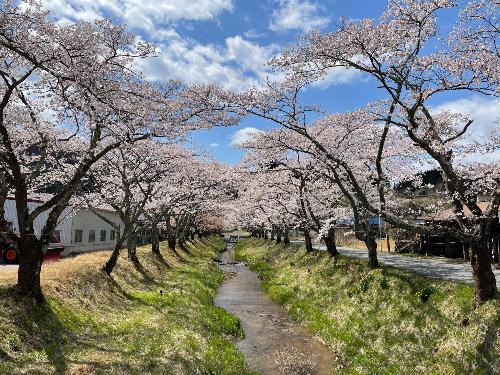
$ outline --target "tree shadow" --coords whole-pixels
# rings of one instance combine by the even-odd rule
[[[157,283],[152,275],[151,275],[147,272],[142,264],[139,260],[137,260],[132,262],[133,265],[135,270],[137,270],[141,275],[144,281],[145,282],[149,284],[153,283]]]
[[[19,296],[13,288],[0,288],[0,298],[9,308],[8,314],[7,318],[16,326],[20,342],[24,350],[33,351],[44,352],[49,362],[54,368],[54,374],[65,374],[68,370],[67,356],[74,341],[74,333],[60,320],[59,316],[53,309],[50,302],[38,304],[31,298]],[[0,358],[3,360],[16,363],[16,360],[3,350],[0,350]]]
[[[187,259],[181,254],[177,251],[177,247],[176,249],[173,249],[169,248],[169,249],[174,255],[177,260],[184,264],[193,264],[193,262]]]
[[[180,244],[179,247],[183,252],[190,256],[194,255],[193,254],[191,250],[189,248],[187,243],[182,243],[184,244]]]
[[[474,362],[480,363],[483,368],[493,373],[499,369],[494,369],[495,361],[498,365],[498,358],[494,357],[497,350],[496,346],[496,341],[498,334],[500,323],[500,317],[494,321],[487,327],[483,342],[478,345],[476,353],[476,359]]]
[[[153,254],[153,258],[155,261],[155,265],[157,261],[158,262],[162,265],[167,268],[171,268],[172,267],[164,257],[163,254],[159,253],[155,254]]]

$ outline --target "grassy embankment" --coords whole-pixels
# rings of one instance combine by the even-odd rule
[[[238,243],[235,256],[248,262],[252,269],[258,271],[263,279],[263,287],[273,300],[285,306],[291,315],[300,321],[332,347],[336,355],[336,374],[500,374],[500,300],[491,301],[474,310],[472,286],[426,278],[391,267],[385,267],[369,272],[364,261],[340,256],[335,266],[324,251],[306,254],[304,247],[294,246],[285,248],[260,239],[248,239]]]
[[[123,254],[111,279],[98,270],[109,256],[107,251],[83,255],[44,266],[41,279],[49,303],[39,307],[17,297],[10,288],[15,281],[15,272],[1,272],[0,280],[0,374],[247,374],[243,356],[234,345],[234,341],[243,335],[238,319],[212,304],[217,288],[224,279],[223,273],[213,264],[212,257],[225,246],[219,238],[209,238],[190,246],[191,255],[183,254],[184,261],[170,255],[160,259],[151,254],[149,246],[138,249],[140,267],[134,267]],[[162,245],[163,254],[171,253]]]

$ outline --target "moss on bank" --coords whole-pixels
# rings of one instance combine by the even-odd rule
[[[122,255],[111,279],[98,270],[109,255],[109,251],[83,255],[44,266],[41,279],[49,302],[41,307],[19,298],[11,291],[15,278],[14,272],[1,272],[0,281],[0,374],[222,374],[247,374],[243,354],[236,349],[234,341],[243,335],[239,320],[213,304],[215,293],[225,276],[213,263],[212,258],[225,246],[219,238],[209,238],[189,246],[191,255],[183,254],[183,260],[173,257],[159,258],[151,254],[150,247],[138,248],[140,264],[135,266]],[[162,243],[163,254],[169,253]]]
[[[273,300],[283,305],[295,319],[302,321],[316,334],[332,347],[336,354],[336,373],[351,374],[500,374],[500,300],[491,301],[474,310],[472,286],[426,278],[391,267],[385,267],[372,271],[368,270],[364,261],[352,258],[340,257],[335,265],[325,252],[306,253],[304,247],[276,245],[268,241],[256,239],[248,239],[237,243],[236,252],[237,259],[246,260],[263,278],[263,287]]]

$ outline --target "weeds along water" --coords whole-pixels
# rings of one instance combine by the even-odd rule
[[[189,245],[189,254],[180,251],[181,258],[169,254],[166,244],[162,244],[162,258],[152,255],[149,245],[138,249],[140,264],[135,266],[123,256],[119,260],[117,268],[109,279],[99,270],[110,253],[100,252],[83,255],[45,266],[41,280],[48,299],[48,304],[38,306],[17,297],[12,288],[15,281],[15,273],[1,274],[0,282],[0,374],[7,374],[152,374],[247,374],[243,355],[234,344],[243,334],[238,319],[212,303],[217,289],[224,279],[224,274],[213,263],[213,259],[224,247],[224,241],[212,236]]]
[[[340,256],[336,263],[326,252],[307,253],[302,246],[285,247],[263,239],[247,239],[237,244],[236,258],[247,262],[263,279],[263,288],[274,301],[284,306],[293,317],[306,325],[310,331],[323,339],[335,352],[335,373],[355,374],[500,374],[500,300],[489,301],[475,310],[473,300],[473,287],[469,285],[430,279],[391,267],[382,267],[373,271],[367,270],[366,261]]]

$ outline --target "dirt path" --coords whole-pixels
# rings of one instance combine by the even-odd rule
[[[245,338],[237,344],[239,349],[244,352],[252,370],[264,375],[285,374],[293,375],[320,374],[332,374],[331,366],[333,355],[329,348],[323,344],[317,339],[310,336],[303,327],[291,320],[283,309],[272,302],[262,291],[258,275],[243,264],[234,262],[234,252],[231,248],[219,257],[221,269],[233,275],[220,289],[214,304],[225,309],[239,318],[245,333]]]

